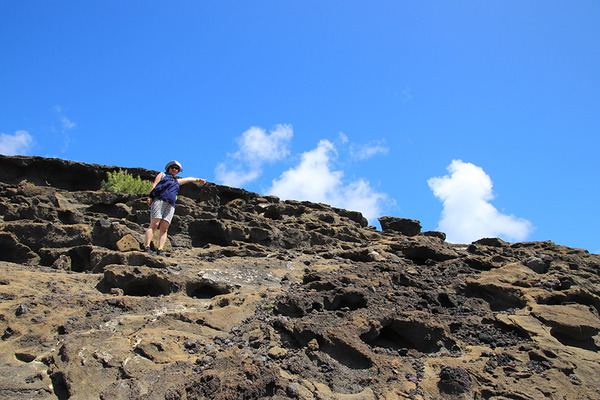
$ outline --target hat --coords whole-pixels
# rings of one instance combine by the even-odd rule
[[[182,172],[183,170],[181,163],[175,160],[168,162],[165,168],[165,169],[168,173],[169,168],[174,165],[178,166],[179,167],[179,171]]]

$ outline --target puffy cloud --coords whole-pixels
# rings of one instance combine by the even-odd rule
[[[244,170],[240,167],[237,169],[228,169],[227,163],[219,163],[215,169],[216,179],[224,185],[236,187],[240,187],[247,183],[252,181],[256,179],[260,176],[262,172],[260,169],[248,170],[249,171]]]
[[[0,135],[0,153],[6,155],[25,155],[30,149],[33,144],[33,139],[30,134],[23,130],[18,130],[20,131],[16,131],[14,135],[10,135],[2,133]]]
[[[279,179],[274,180],[271,188],[269,192],[285,199],[290,199],[309,200],[319,202],[326,202],[331,196],[330,192],[341,184],[342,171],[330,171],[330,159],[337,155],[334,145],[329,140],[321,140],[316,149],[306,152],[302,154],[300,164],[296,167],[284,172]]]
[[[325,203],[333,206],[361,212],[367,219],[372,220],[381,215],[381,210],[386,204],[391,202],[386,194],[380,193],[373,189],[366,179],[344,179],[344,172],[333,167],[334,162],[338,157],[338,151],[335,144],[328,140],[321,140],[315,149],[301,154],[299,164],[280,174],[279,178],[273,180],[272,185],[266,192],[284,199],[304,200]],[[257,179],[262,175],[264,166],[283,159],[290,155],[290,145],[293,135],[291,125],[278,125],[268,134],[261,127],[251,127],[236,140],[238,147],[236,152],[227,154],[225,161],[218,164],[215,170],[217,181],[226,185],[239,187]],[[346,152],[350,146],[350,157],[356,160],[361,160],[387,151],[380,142],[372,143],[362,146],[348,145],[349,138],[341,131],[336,141]]]
[[[449,175],[431,178],[427,182],[434,195],[443,202],[443,209],[439,223],[438,229],[446,233],[448,241],[456,243],[469,243],[475,240],[486,237],[499,237],[507,240],[522,241],[532,232],[532,225],[528,220],[509,215],[502,214],[489,202],[494,199],[492,179],[479,166],[459,160],[453,160],[447,168]]]
[[[252,127],[241,135],[238,142],[240,149],[236,155],[251,164],[261,164],[265,162],[272,162],[277,161],[289,155],[289,145],[293,135],[292,126],[279,124],[268,135],[263,128],[256,127]]]
[[[367,180],[361,178],[356,181],[352,182],[346,186],[339,188],[343,196],[331,202],[332,205],[340,204],[338,207],[350,210],[360,211],[366,219],[367,218],[373,224],[376,219],[382,215],[384,205],[393,203],[385,193],[380,193],[373,189]]]
[[[325,203],[333,206],[361,212],[367,219],[371,220],[381,215],[381,208],[388,199],[387,195],[375,191],[366,180],[360,179],[350,182],[345,182],[343,171],[332,170],[332,163],[337,156],[337,151],[334,145],[328,140],[321,140],[316,148],[302,154],[300,163],[295,167],[284,172],[279,179],[275,179],[268,192],[284,199],[308,200],[309,201]]]
[[[237,139],[238,149],[235,153],[228,154],[225,161],[218,164],[215,171],[217,180],[226,185],[235,186],[241,186],[259,177],[262,173],[262,166],[266,163],[271,163],[280,160],[289,155],[290,151],[289,148],[291,140],[293,136],[293,131],[291,125],[279,124],[268,135],[264,129],[257,127],[252,127],[246,131]]]

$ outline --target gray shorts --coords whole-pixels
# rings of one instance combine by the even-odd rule
[[[165,220],[170,223],[174,215],[175,208],[169,203],[163,200],[158,199],[154,199],[150,206],[150,219],[160,219]]]

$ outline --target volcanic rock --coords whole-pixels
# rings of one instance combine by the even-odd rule
[[[384,232],[391,231],[400,233],[407,236],[414,236],[420,233],[421,229],[421,226],[419,221],[411,219],[393,217],[389,216],[383,216],[378,219]]]
[[[143,196],[103,192],[100,183],[119,168],[37,157],[0,157],[0,397],[4,399],[390,399],[600,399],[600,256],[549,242],[509,243],[497,238],[484,238],[466,245],[447,244],[444,232],[422,232],[419,221],[393,217],[381,217],[382,232],[370,227],[360,213],[304,201],[286,201],[226,186],[190,184],[182,186],[164,258],[140,251],[150,214]],[[136,168],[122,168],[135,176],[152,181],[157,172]]]

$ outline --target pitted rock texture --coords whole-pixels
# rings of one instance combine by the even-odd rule
[[[224,186],[191,184],[182,186],[165,258],[139,251],[150,214],[143,197],[102,192],[100,186],[107,173],[119,168],[35,157],[0,157],[0,391],[2,399],[585,399],[599,399],[600,354],[600,256],[549,242],[509,243],[493,237],[462,245],[448,244],[442,232],[421,232],[418,220],[382,216],[383,233],[368,225],[360,213],[308,202],[286,201]],[[125,169],[150,181],[157,172],[138,169]]]

